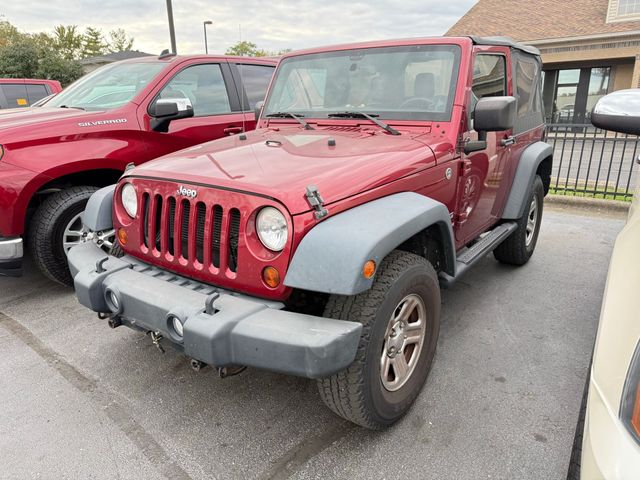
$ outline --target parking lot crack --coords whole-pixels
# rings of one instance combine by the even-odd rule
[[[14,319],[0,312],[0,325],[30,348],[74,387],[79,391],[88,396],[91,401],[99,405],[108,417],[127,437],[162,475],[170,479],[187,480],[191,478],[167,453],[164,449],[128,412],[125,406],[121,405],[113,395],[98,385],[96,381],[86,376],[70,363],[61,355],[43,342],[30,330]]]

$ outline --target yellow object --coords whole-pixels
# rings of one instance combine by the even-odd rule
[[[16,101],[19,106],[27,106],[28,104],[27,100],[23,98],[18,98]]]

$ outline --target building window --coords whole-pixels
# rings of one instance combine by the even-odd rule
[[[609,0],[609,6],[607,14],[607,23],[615,22],[640,20],[640,0]]]

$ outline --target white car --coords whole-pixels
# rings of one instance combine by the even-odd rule
[[[603,301],[600,320],[588,383],[580,414],[569,470],[568,479],[600,479],[633,480],[640,479],[640,198],[640,187],[636,192],[626,225],[617,238],[612,255]],[[640,135],[640,88],[615,92],[604,97],[594,107],[591,119],[594,125],[603,129],[636,135]]]

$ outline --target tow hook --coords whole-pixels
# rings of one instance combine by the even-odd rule
[[[192,369],[192,370],[197,372],[201,370],[202,368],[206,367],[207,364],[203,362],[196,359],[190,359],[190,365]]]
[[[237,375],[243,371],[248,367],[244,366],[232,366],[230,367],[219,367],[217,368],[218,372],[220,378],[224,378],[232,376]]]
[[[114,329],[122,325],[122,323],[119,317],[115,316],[111,316],[108,320],[108,324],[110,328]]]
[[[150,331],[149,334],[153,344],[163,353],[165,353],[165,351],[161,344],[161,342],[163,338],[162,334],[159,332]]]

